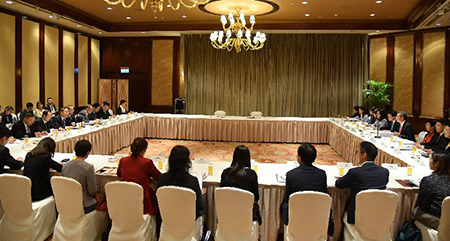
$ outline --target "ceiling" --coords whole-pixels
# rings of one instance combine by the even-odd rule
[[[450,0],[383,0],[378,4],[376,0],[270,0],[279,7],[278,11],[264,16],[257,16],[255,28],[263,30],[283,31],[287,32],[294,31],[362,31],[367,32],[378,30],[384,30],[388,31],[413,29],[418,27],[443,4]],[[17,0],[5,5],[5,0],[0,0],[0,7],[4,7],[27,14],[34,15],[40,14],[35,8],[51,12],[69,20],[75,20],[76,24],[82,23],[82,31],[95,32],[101,31],[105,33],[155,31],[165,32],[204,31],[216,30],[220,28],[219,16],[207,13],[197,8],[189,9],[182,7],[177,12],[167,6],[168,1],[164,0],[164,11],[155,13],[148,6],[145,11],[140,9],[139,0],[131,9],[125,9],[121,5],[115,6],[112,10],[108,10],[109,5],[102,0]],[[240,2],[242,9],[252,4],[253,0],[215,0],[214,4],[220,6],[220,2],[226,3],[232,1]],[[441,26],[450,26],[449,14],[446,13],[440,20]],[[213,4],[204,6],[207,10],[214,11]],[[44,12],[44,18],[48,18],[48,14]],[[133,0],[126,0],[127,4]],[[427,27],[433,27],[434,23]],[[52,21],[56,19],[45,19]],[[241,4],[248,1],[248,4]],[[21,6],[24,2],[26,6]]]

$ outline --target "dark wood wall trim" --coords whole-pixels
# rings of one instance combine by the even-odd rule
[[[60,108],[62,107],[64,102],[63,101],[63,29],[61,28],[59,28],[58,33],[58,107]]]
[[[421,1],[416,7],[407,18],[409,30],[416,27],[432,14],[441,4],[445,3],[446,0],[428,0],[424,1]]]
[[[423,62],[423,32],[416,32],[414,36],[414,58],[413,81],[413,116],[416,118],[420,117],[421,113],[422,90],[422,84]]]
[[[179,96],[180,73],[180,43],[181,37],[176,37],[178,38],[174,38],[173,49],[173,99],[178,98]],[[174,101],[173,104],[174,106]]]
[[[45,76],[45,26],[41,21],[39,24],[39,98],[41,102],[45,104]]]
[[[78,71],[79,65],[78,61],[79,59],[79,50],[78,52],[79,44],[79,35],[74,35],[74,67],[77,71],[74,70],[74,98],[75,96],[74,104],[75,108],[78,108],[79,104],[79,75]]]
[[[91,103],[92,89],[92,65],[92,61],[91,57],[92,53],[91,44],[91,39],[92,38],[88,37],[88,73],[88,79],[87,77],[88,85],[88,103]]]
[[[22,18],[16,15],[15,20],[15,110],[19,113],[22,109]]]
[[[393,84],[394,84],[394,79],[395,59],[395,36],[391,36],[387,37],[387,42],[386,71],[386,83]],[[394,95],[391,95],[390,102],[390,106],[393,107],[394,103]]]
[[[445,76],[444,103],[444,109],[449,109],[450,107],[450,27],[446,32],[446,39],[445,58]]]

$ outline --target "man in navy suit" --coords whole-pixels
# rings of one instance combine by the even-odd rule
[[[340,189],[347,188],[351,188],[351,193],[346,205],[347,221],[350,225],[355,223],[355,205],[356,195],[361,191],[371,189],[386,189],[386,186],[389,180],[389,171],[386,169],[375,164],[374,161],[378,153],[377,149],[371,142],[362,142],[360,145],[359,158],[361,166],[350,169],[346,175],[336,181],[335,186]]]
[[[399,137],[402,138],[410,140],[414,142],[415,142],[414,129],[412,124],[406,121],[407,114],[403,111],[402,111],[397,114],[396,121],[400,124],[399,129],[398,131],[394,132],[394,135]]]
[[[280,208],[282,219],[284,224],[288,225],[289,218],[288,216],[289,212],[288,210],[289,200],[289,196],[297,192],[306,191],[315,191],[325,193],[327,193],[327,177],[325,171],[316,167],[312,163],[316,160],[317,152],[314,146],[308,143],[299,145],[297,160],[300,166],[286,173],[286,195],[284,200]],[[334,226],[330,215],[330,221],[328,231],[329,234],[332,235]]]

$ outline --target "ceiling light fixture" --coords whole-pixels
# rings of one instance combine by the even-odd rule
[[[100,36],[102,33],[103,32],[99,32]]]
[[[377,0],[376,3],[377,4],[381,4],[382,2],[382,0]]]
[[[51,15],[49,15],[49,18],[53,18],[53,16]]]
[[[82,27],[80,26],[82,25],[77,25],[78,28]]]
[[[13,2],[11,1],[7,1],[4,3],[9,4],[13,4]]]
[[[374,17],[376,14],[375,13],[371,13],[370,16],[370,17]]]
[[[169,4],[166,6],[171,8],[174,10],[179,10],[181,6],[185,7],[189,9],[195,8],[198,5],[203,5],[211,1],[212,0],[175,0],[177,1],[176,5],[172,4],[172,0],[168,0]],[[164,7],[164,0],[140,0],[140,7],[143,11],[144,10],[146,9],[148,4],[150,4],[150,7],[155,14],[157,11],[162,12]],[[127,5],[126,0],[115,0],[117,1],[103,0],[108,4],[114,6],[121,4],[124,8],[128,9],[132,7],[136,1],[136,0],[131,1],[131,3]]]
[[[436,23],[436,26],[441,26],[441,23]]]
[[[187,18],[187,16],[185,15],[183,15],[182,18]]]
[[[302,3],[303,5],[307,5],[309,3],[307,1],[303,1]]]
[[[129,16],[127,16],[126,19],[129,20],[132,18]]]
[[[376,30],[377,34],[378,33],[382,32],[380,30]]]
[[[240,13],[240,8],[235,9],[237,13],[235,17],[231,12],[228,16],[228,22],[226,16],[222,14],[220,21],[221,21],[223,30],[211,33],[210,38],[212,46],[217,49],[222,50],[227,49],[225,50],[231,51],[234,47],[238,54],[242,48],[247,51],[248,50],[259,50],[263,48],[266,40],[266,35],[258,31],[252,40],[252,33],[254,25],[256,22],[255,16],[251,15],[249,19],[250,25],[251,26],[247,27],[244,13]],[[227,23],[229,24],[227,28]]]
[[[144,34],[147,32],[143,31],[140,33]]]
[[[339,14],[334,14],[335,17],[339,16],[337,15]]]
[[[111,7],[107,7],[107,10],[113,10],[115,8]]]
[[[311,15],[308,13],[306,13],[305,16],[308,17]]]

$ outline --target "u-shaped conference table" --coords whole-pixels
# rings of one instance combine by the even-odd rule
[[[388,136],[378,139],[374,138],[374,134],[371,129],[340,119],[324,118],[265,117],[257,119],[245,117],[234,117],[218,118],[213,116],[195,115],[147,114],[134,114],[129,116],[124,115],[105,122],[101,125],[61,132],[56,136],[52,133],[57,145],[55,160],[60,161],[64,159],[73,157],[73,147],[78,140],[87,139],[93,144],[92,155],[86,160],[98,170],[104,167],[117,167],[117,163],[111,154],[129,145],[137,137],[182,140],[211,141],[288,143],[299,143],[306,142],[318,144],[328,144],[347,161],[357,165],[357,161],[355,153],[359,148],[359,143],[364,140],[373,142],[379,149],[379,154],[376,160],[376,164],[389,164],[390,178],[388,189],[394,191],[400,196],[400,200],[392,229],[392,237],[396,236],[402,224],[410,218],[413,205],[418,192],[417,188],[406,187],[395,180],[411,180],[418,184],[422,177],[431,173],[428,167],[428,159],[415,154],[407,148],[397,148],[399,139],[391,140]],[[283,229],[279,212],[279,208],[285,194],[284,189],[285,184],[277,180],[276,175],[282,175],[296,166],[292,161],[285,164],[269,164],[257,163],[260,198],[259,204],[263,223],[260,227],[260,241],[276,241],[278,235]],[[338,175],[338,168],[334,166],[317,165],[327,172],[328,192],[332,198],[333,217],[335,224],[335,235],[329,240],[338,240],[342,234],[345,203],[349,195],[349,190],[339,190],[333,186]],[[222,169],[229,167],[230,163],[210,160],[214,168],[213,175],[207,177],[203,182],[203,187],[207,188],[205,199],[206,214],[205,221],[208,228],[214,231],[216,227],[216,215],[214,207],[214,189],[219,186]],[[41,138],[30,138],[29,144],[25,145],[19,139],[16,143],[7,145],[14,157],[24,157],[28,151],[32,149]],[[97,190],[104,193],[104,185],[110,181],[118,180],[117,176],[97,174]],[[193,172],[202,172],[207,173],[208,164],[204,162],[194,161],[193,166]],[[407,175],[406,166],[414,167],[412,175]],[[166,160],[161,171],[165,171],[167,167]],[[18,173],[22,171],[11,171]]]

